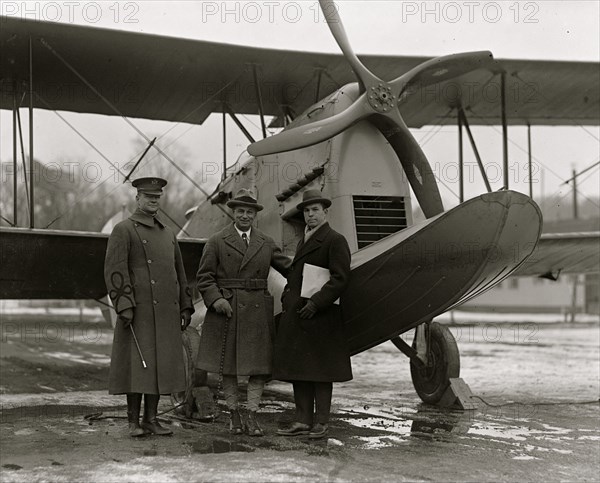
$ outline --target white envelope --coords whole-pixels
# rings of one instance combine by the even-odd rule
[[[309,298],[321,289],[329,280],[331,275],[328,269],[309,264],[304,264],[303,269],[303,277],[301,291],[301,297],[305,298]],[[333,303],[339,305],[340,301],[339,298]]]

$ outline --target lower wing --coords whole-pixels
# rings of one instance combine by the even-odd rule
[[[104,281],[103,270],[108,235],[103,233],[16,228],[0,228],[0,299],[101,299],[107,291]],[[193,283],[205,242],[203,239],[180,239],[179,242],[189,283]]]

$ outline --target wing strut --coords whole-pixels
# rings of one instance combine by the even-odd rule
[[[32,40],[30,35],[29,40],[29,138],[30,184],[30,228],[34,228],[34,209],[35,205],[34,200],[34,162],[33,121],[33,59]]]
[[[263,137],[263,139],[267,137],[266,127],[264,119],[264,112],[261,92],[260,87],[258,80],[257,68],[256,64],[252,64],[252,69],[255,86],[257,98],[260,117]]]
[[[504,189],[509,189],[509,179],[508,156],[508,133],[506,111],[506,74],[503,70],[500,75],[501,75],[501,108],[502,130],[503,154],[503,169],[504,185]]]
[[[13,226],[17,226],[18,222],[18,206],[17,191],[18,187],[17,166],[18,165],[17,158],[17,109],[16,86],[16,82],[13,82]]]
[[[237,126],[251,143],[255,142],[255,139],[253,137],[241,122],[232,109],[227,103],[223,103],[223,108],[235,123]]]
[[[26,196],[28,207],[28,215],[31,209],[31,200],[29,192],[29,185],[27,175],[27,168],[26,164],[23,137],[22,125],[21,121],[20,112],[17,108],[16,114],[17,116],[17,120],[19,131],[19,138],[21,150],[21,156],[22,160],[24,177],[24,181],[26,192]]]
[[[458,115],[460,126],[464,126],[468,136],[473,152],[475,156],[483,179],[488,193],[492,191],[490,183],[484,168],[483,163],[472,134],[470,128],[466,115],[463,110],[462,106],[458,108]],[[463,192],[462,179],[461,182],[461,201],[462,203]],[[462,172],[462,158],[461,160],[461,174]],[[462,137],[462,128],[459,135]],[[462,149],[461,154],[462,156]],[[462,138],[461,141],[462,144]]]
[[[157,138],[155,136],[150,143],[148,145],[142,154],[139,159],[127,175],[126,175],[124,181],[123,179],[123,184],[125,184],[138,166],[149,150],[154,144]]]

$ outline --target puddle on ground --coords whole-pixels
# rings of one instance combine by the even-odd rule
[[[355,439],[361,441],[364,448],[369,449],[388,447],[408,442],[412,438],[433,439],[440,440],[446,438],[451,434],[466,433],[472,422],[472,415],[469,413],[433,410],[427,407],[409,408],[375,408],[367,406],[359,408],[343,409],[342,411],[352,416],[341,420],[357,428],[373,430],[386,433],[374,436],[368,435],[355,436]]]
[[[217,439],[210,442],[196,442],[191,445],[193,452],[201,454],[217,454],[233,452],[253,452],[256,450],[251,446],[237,442]]]

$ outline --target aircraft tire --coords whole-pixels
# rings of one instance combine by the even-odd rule
[[[458,347],[455,339],[450,330],[436,322],[432,322],[427,329],[431,333],[425,335],[430,344],[429,351],[429,360],[426,367],[420,367],[412,362],[410,364],[411,376],[416,392],[425,403],[436,404],[440,401],[450,383],[448,379],[460,377],[460,359]]]

